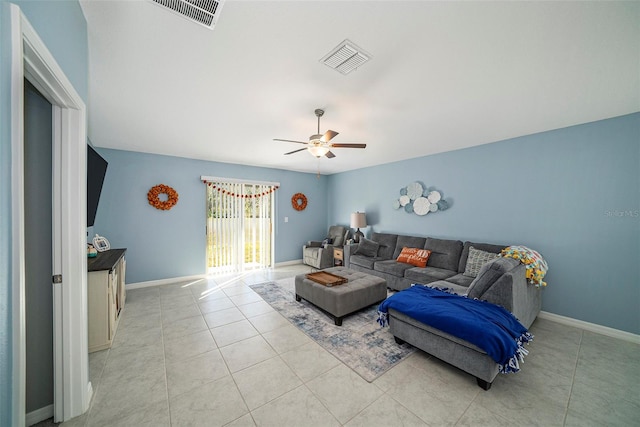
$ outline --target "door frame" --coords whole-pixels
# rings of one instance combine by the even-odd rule
[[[53,273],[62,275],[63,283],[53,285],[54,371],[54,418],[56,422],[68,420],[85,412],[88,408],[93,393],[88,371],[87,310],[86,203],[86,105],[18,6],[10,3],[11,89],[11,186],[12,191],[11,240],[12,372],[12,425],[23,426],[25,422],[26,361],[25,293],[24,186],[24,79],[29,80],[52,105],[53,183]]]

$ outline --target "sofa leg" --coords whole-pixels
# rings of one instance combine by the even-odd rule
[[[395,342],[399,345],[401,345],[405,343],[405,341],[399,338],[394,336],[394,338]]]
[[[486,391],[490,389],[492,384],[491,382],[488,382],[479,378],[476,378],[478,386],[479,386],[484,390]]]
[[[297,294],[295,296],[296,301],[300,302],[301,301],[301,297]]]
[[[334,317],[334,324],[337,326],[342,326],[342,323],[343,317]]]

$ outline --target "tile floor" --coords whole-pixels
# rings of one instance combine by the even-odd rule
[[[309,270],[299,264],[232,278],[225,277],[128,291],[125,307],[112,349],[90,354],[90,375],[95,394],[89,411],[62,426],[361,426],[369,425],[406,426],[474,425],[609,426],[636,426],[640,419],[640,346],[538,318],[531,330],[536,336],[521,372],[513,375],[499,375],[489,392],[482,391],[472,377],[418,350],[372,383],[365,381],[283,318],[250,289],[248,285],[292,276]]]

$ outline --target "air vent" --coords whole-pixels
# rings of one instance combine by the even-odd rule
[[[345,40],[323,57],[320,61],[329,67],[345,75],[358,68],[371,59],[371,55],[367,53],[352,42],[348,40]]]
[[[213,29],[217,21],[223,4],[225,0],[150,0],[192,21],[196,22],[209,28]]]

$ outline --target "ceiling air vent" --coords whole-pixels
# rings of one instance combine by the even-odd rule
[[[192,21],[194,21],[211,29],[213,29],[217,21],[223,4],[225,0],[150,0],[171,10],[176,13]]]
[[[358,68],[371,59],[371,55],[366,52],[347,39],[342,42],[330,52],[321,59],[320,61],[329,67],[345,75]]]

